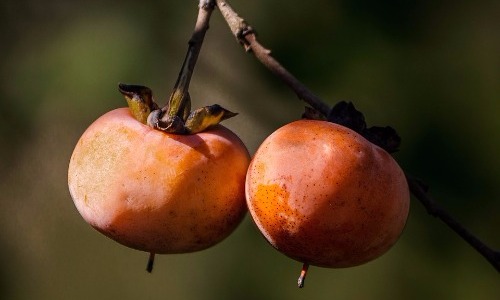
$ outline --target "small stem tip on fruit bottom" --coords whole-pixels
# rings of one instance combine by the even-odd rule
[[[147,267],[146,269],[148,273],[151,273],[153,269],[154,264],[155,254],[154,252],[150,252],[148,260]]]
[[[299,277],[297,283],[299,288],[303,288],[304,286],[307,273],[309,266],[309,264],[308,263],[304,263]]]

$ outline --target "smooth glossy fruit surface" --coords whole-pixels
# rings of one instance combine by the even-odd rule
[[[179,253],[197,251],[207,248],[221,241],[235,229],[245,215],[244,180],[249,161],[248,151],[239,138],[225,127],[218,125],[203,132],[191,135],[178,135],[161,132],[139,122],[131,116],[128,108],[120,108],[103,115],[88,128],[77,143],[69,164],[68,180],[70,192],[78,211],[89,224],[107,236],[129,247],[153,253]]]
[[[260,146],[250,164],[246,179],[246,194],[248,206],[254,221],[268,242],[282,253],[301,262],[323,267],[348,267],[362,264],[378,257],[384,253],[396,242],[404,227],[409,211],[409,190],[403,171],[388,153],[348,128],[325,121],[301,120],[283,126],[268,137]]]

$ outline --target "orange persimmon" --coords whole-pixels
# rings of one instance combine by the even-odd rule
[[[239,224],[247,211],[244,194],[244,181],[250,158],[247,149],[237,135],[221,125],[216,125],[202,132],[189,135],[170,134],[156,130],[136,120],[127,108],[120,108],[107,113],[95,121],[85,132],[76,145],[69,164],[68,180],[70,193],[79,212],[88,223],[103,234],[126,246],[152,253],[180,253],[198,251],[212,246],[226,238]]]
[[[289,257],[306,264],[335,268],[356,266],[375,259],[387,251],[396,242],[404,227],[409,211],[409,189],[403,172],[391,155],[381,148],[373,144],[357,133],[347,128],[330,122],[314,120],[299,120],[283,126],[270,135],[258,149],[250,164],[246,179],[246,192],[247,204],[253,220],[269,243],[278,250]]]

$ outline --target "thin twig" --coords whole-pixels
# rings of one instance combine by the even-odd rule
[[[407,174],[406,177],[411,192],[422,204],[426,209],[429,214],[439,219],[449,226],[452,230],[483,256],[499,273],[500,271],[500,252],[492,250],[457,221],[427,193],[427,187],[419,180]]]
[[[270,51],[260,44],[257,40],[253,30],[230,6],[226,0],[216,0],[219,9],[234,35],[237,39],[244,47],[246,51],[251,51],[259,61],[278,77],[282,79],[297,95],[301,99],[326,116],[330,112],[330,107],[314,94],[290,73],[275,59],[270,55]],[[444,209],[439,205],[429,196],[425,187],[421,182],[407,175],[407,180],[411,192],[424,206],[431,215],[440,219],[477,251],[500,273],[500,252],[491,249],[471,233],[461,224],[457,221]]]
[[[310,105],[325,116],[328,116],[331,107],[326,104],[288,71],[275,59],[271,55],[271,51],[262,46],[257,40],[255,33],[251,27],[246,23],[244,19],[238,16],[227,2],[223,0],[217,0],[217,5],[229,26],[233,34],[244,47],[246,51],[251,51],[259,61],[263,64],[275,75],[283,81],[296,93],[297,97]]]

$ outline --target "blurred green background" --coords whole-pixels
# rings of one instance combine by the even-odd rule
[[[117,82],[143,84],[152,88],[159,103],[164,104],[178,73],[196,17],[196,1],[59,1],[7,0],[0,3],[0,146],[0,299],[434,299],[500,299],[500,276],[484,259],[443,224],[428,215],[418,201],[412,200],[411,214],[400,242],[386,255],[366,265],[348,269],[311,268],[304,290],[295,288],[301,265],[272,250],[260,235],[248,216],[234,234],[217,246],[198,253],[157,257],[154,273],[145,273],[147,254],[120,246],[90,228],[78,214],[67,191],[67,166],[74,145],[89,124],[105,112],[126,104],[117,90]],[[459,1],[273,0],[233,1],[231,5],[257,29],[260,39],[289,70],[330,104],[348,99],[364,112],[369,125],[390,125],[397,128],[404,141],[396,157],[404,169],[429,183],[432,195],[459,220],[493,248],[500,249],[500,133],[500,1]],[[224,123],[238,133],[253,154],[261,141],[276,128],[299,117],[305,105],[237,44],[219,13],[215,11],[190,89],[195,107],[217,103],[241,115]]]

